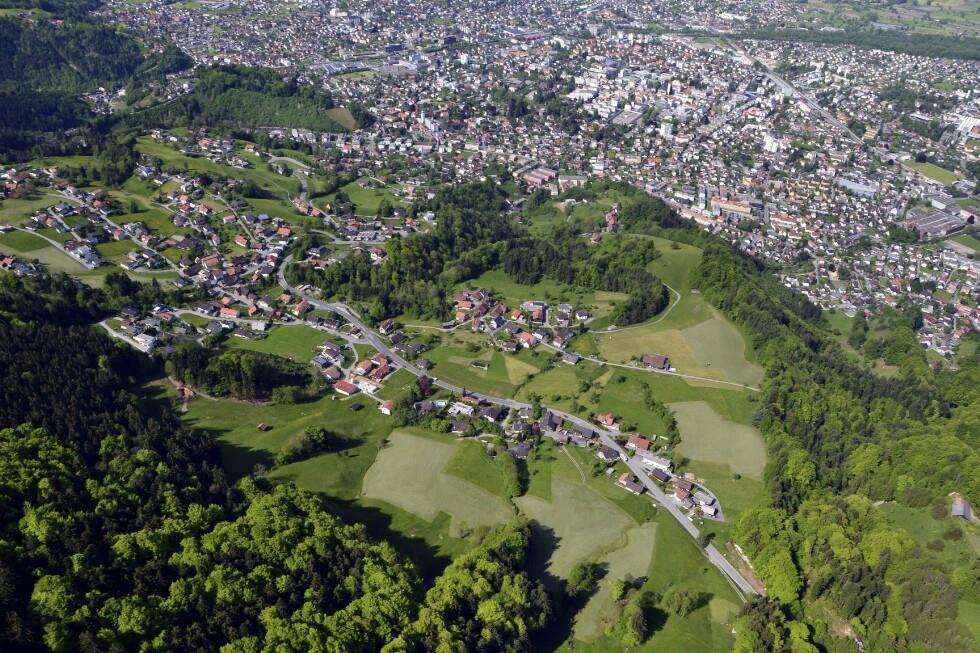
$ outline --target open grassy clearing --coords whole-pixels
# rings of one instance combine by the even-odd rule
[[[255,404],[231,400],[211,400],[200,398],[189,403],[184,418],[189,426],[206,430],[218,443],[222,453],[223,465],[233,479],[252,473],[257,463],[271,468],[275,456],[291,438],[300,434],[309,426],[321,426],[344,437],[346,448],[277,469],[272,474],[278,477],[289,476],[301,487],[351,499],[359,494],[361,477],[377,455],[378,444],[391,430],[391,420],[372,410],[350,411],[351,400],[338,400],[332,395],[327,395],[315,401],[289,405]],[[255,427],[261,422],[271,428],[263,433]]]
[[[706,401],[673,403],[668,406],[674,412],[681,434],[681,441],[677,448],[679,453],[695,461],[703,461],[729,465],[732,471],[751,478],[761,480],[766,461],[766,449],[762,435],[757,429],[721,419]]]
[[[954,183],[960,177],[957,173],[940,167],[932,163],[906,162],[905,166],[931,179],[948,186]]]
[[[328,340],[328,336],[321,331],[305,325],[290,325],[273,328],[265,339],[247,340],[240,338],[230,338],[227,343],[230,347],[277,355],[297,361],[304,362],[309,360],[317,354],[320,346]]]
[[[486,526],[504,522],[513,517],[512,509],[505,500],[474,484],[448,473],[446,469],[454,455],[454,450],[460,443],[442,442],[419,435],[416,429],[400,429],[391,434],[387,446],[379,453],[376,461],[364,477],[363,494],[369,498],[385,501],[428,521],[435,519],[441,511],[452,517],[451,533],[479,526]]]
[[[140,246],[131,240],[126,239],[115,241],[110,241],[96,245],[96,249],[100,255],[107,259],[117,262],[125,259],[127,254],[131,252],[141,250]]]
[[[577,640],[592,641],[604,633],[607,627],[614,623],[618,617],[619,609],[612,600],[611,585],[614,580],[628,577],[639,578],[645,575],[651,563],[656,543],[657,524],[653,522],[627,530],[627,544],[603,557],[600,562],[606,567],[606,576],[600,581],[598,590],[578,613],[573,634]]]
[[[352,131],[356,129],[356,122],[349,109],[342,107],[336,107],[326,111],[329,117],[339,123],[347,130]],[[355,75],[359,73],[351,73]]]
[[[976,640],[980,641],[980,602],[972,601],[961,599],[958,605],[958,621],[963,624]]]
[[[381,399],[389,399],[396,400],[408,394],[415,385],[416,376],[404,369],[399,369],[384,380],[384,387],[375,394]]]

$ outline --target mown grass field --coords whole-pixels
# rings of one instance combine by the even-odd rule
[[[535,536],[546,542],[554,542],[554,547],[550,551],[543,547],[536,548],[540,556],[548,552],[546,559],[532,560],[532,568],[538,565],[538,571],[543,574],[565,579],[576,563],[598,557],[604,550],[622,541],[626,530],[635,524],[630,516],[581,483],[560,478],[552,478],[551,501],[529,496],[519,497],[516,502],[522,513],[536,522]]]
[[[470,528],[505,522],[514,516],[512,509],[504,499],[473,483],[468,482],[446,471],[459,443],[424,437],[413,429],[399,429],[390,436],[388,445],[380,451],[376,461],[364,476],[363,489],[364,496],[389,503],[430,522],[443,512],[452,518],[450,533],[461,533]]]
[[[254,340],[247,340],[240,338],[229,338],[227,342],[230,347],[277,355],[296,361],[305,362],[313,358],[319,351],[319,347],[329,339],[328,335],[312,327],[304,325],[287,325],[273,328],[266,338]]]
[[[757,480],[761,480],[766,461],[765,443],[760,432],[755,428],[722,419],[705,401],[672,403],[668,405],[675,415],[681,435],[681,441],[677,449],[678,453],[695,461],[701,461],[728,465],[732,471]]]

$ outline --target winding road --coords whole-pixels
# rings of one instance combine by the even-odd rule
[[[541,406],[562,418],[596,432],[602,443],[618,452],[631,471],[647,489],[654,498],[692,537],[697,538],[701,532],[680,509],[676,502],[665,494],[646,472],[615,440],[616,433],[602,429],[579,417],[551,407]],[[295,296],[299,296],[317,308],[337,313],[361,331],[363,340],[387,356],[402,368],[418,377],[428,374],[392,350],[379,334],[375,333],[350,307],[341,303],[325,302],[303,293],[288,283],[285,277],[285,269],[292,258],[291,254],[284,259],[277,273],[279,285]],[[720,552],[712,543],[703,548],[709,561],[719,569],[743,598],[757,594],[752,585]],[[492,404],[514,409],[530,408],[530,405],[513,399],[493,396],[466,390],[465,393]],[[434,378],[434,384],[451,392],[462,395],[465,391],[462,387]]]

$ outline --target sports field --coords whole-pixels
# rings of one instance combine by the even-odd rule
[[[763,438],[757,429],[722,419],[705,401],[670,403],[669,408],[674,412],[681,434],[681,441],[677,448],[678,453],[694,461],[703,461],[730,465],[732,471],[747,477],[761,479],[766,461],[766,450]]]
[[[412,429],[400,429],[392,433],[386,447],[381,450],[375,462],[364,477],[363,492],[364,497],[387,502],[428,521],[434,520],[441,511],[451,516],[453,522],[450,532],[461,532],[464,528],[497,524],[513,518],[513,511],[501,497],[446,472],[458,443],[440,441],[415,434]]]
[[[329,339],[327,335],[321,331],[305,325],[290,325],[273,328],[265,339],[247,340],[240,338],[229,338],[228,343],[231,347],[276,355],[302,362],[308,361],[316,355],[320,346]]]
[[[954,183],[960,177],[957,173],[943,168],[931,163],[907,162],[903,165],[929,178],[948,186]]]

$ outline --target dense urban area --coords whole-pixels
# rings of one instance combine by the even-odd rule
[[[0,649],[31,651],[586,651],[973,652],[980,647],[980,206],[980,7],[973,0],[644,2],[556,0],[538,2],[269,0],[0,0],[0,356]]]

